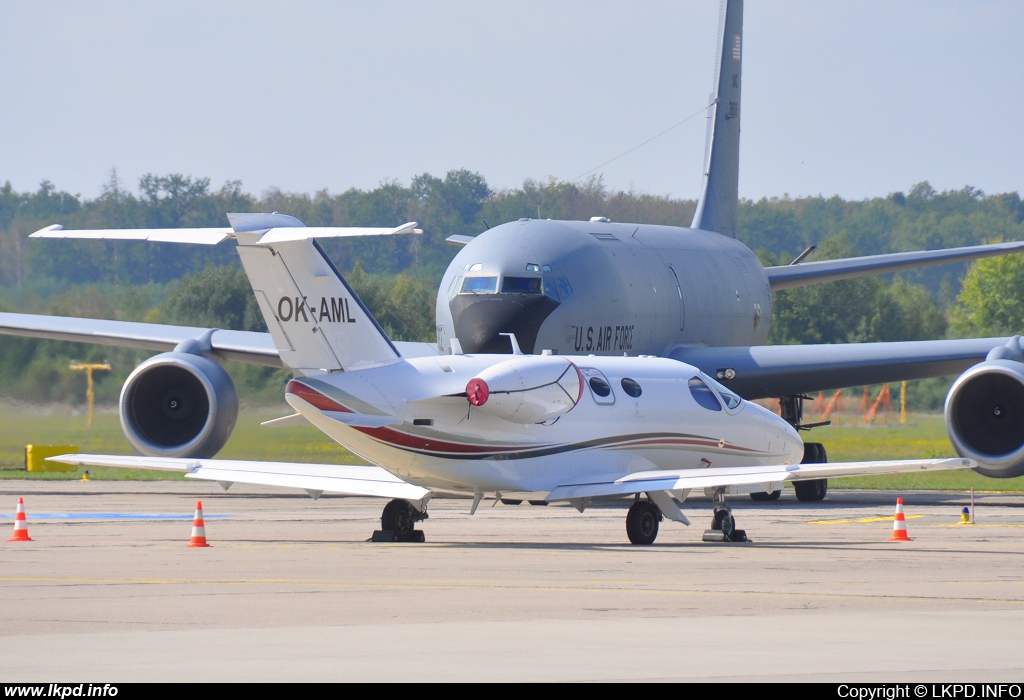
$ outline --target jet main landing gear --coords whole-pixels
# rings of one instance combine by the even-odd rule
[[[711,527],[703,533],[702,540],[706,542],[724,543],[726,542],[733,543],[750,542],[744,530],[736,529],[735,519],[730,508],[725,501],[724,490],[719,490],[714,497],[715,502]]]
[[[429,517],[427,513],[419,510],[409,501],[402,499],[393,499],[384,508],[381,518],[381,530],[374,531],[370,541],[377,542],[416,542],[421,543],[425,541],[424,532],[415,529],[415,524]]]
[[[651,545],[655,540],[659,530],[659,524],[663,516],[657,505],[649,500],[636,500],[627,512],[626,525],[627,534],[631,543],[637,545]]]

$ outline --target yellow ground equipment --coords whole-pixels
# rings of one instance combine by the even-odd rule
[[[94,409],[95,397],[94,388],[93,371],[109,371],[112,367],[107,363],[96,364],[92,364],[73,362],[69,368],[76,371],[85,371],[87,379],[88,424],[92,427],[94,420]]]
[[[30,445],[25,447],[25,459],[26,469],[31,472],[68,472],[77,470],[77,466],[44,461],[47,457],[65,454],[78,453],[79,449],[76,445]]]

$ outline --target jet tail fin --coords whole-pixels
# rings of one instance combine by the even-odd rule
[[[701,193],[691,227],[735,237],[737,230],[740,118],[742,31],[743,0],[723,0],[718,53],[718,69],[708,117],[708,134]]]
[[[240,240],[237,250],[283,364],[297,373],[305,375],[328,371],[346,370],[396,361],[402,356],[380,326],[315,240],[299,239],[246,245]]]

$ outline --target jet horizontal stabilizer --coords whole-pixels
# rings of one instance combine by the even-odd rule
[[[131,240],[157,242],[215,245],[240,233],[263,234],[248,244],[269,245],[285,242],[325,238],[378,236],[384,235],[423,234],[414,221],[392,228],[368,227],[306,227],[295,217],[276,214],[246,214],[244,219],[236,219],[243,215],[229,214],[229,218],[238,228],[217,227],[213,228],[64,230],[60,224],[51,225],[31,234],[31,238],[110,240]],[[253,217],[263,217],[273,227],[253,230],[254,221]]]
[[[267,427],[298,427],[310,424],[308,419],[299,413],[298,413],[262,422],[261,425]]]

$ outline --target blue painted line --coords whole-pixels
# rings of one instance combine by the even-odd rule
[[[188,520],[192,521],[195,515],[134,513],[29,513],[26,521],[41,520]],[[212,515],[204,514],[204,520],[211,520],[232,518],[232,515]],[[12,516],[9,522],[13,522]]]

